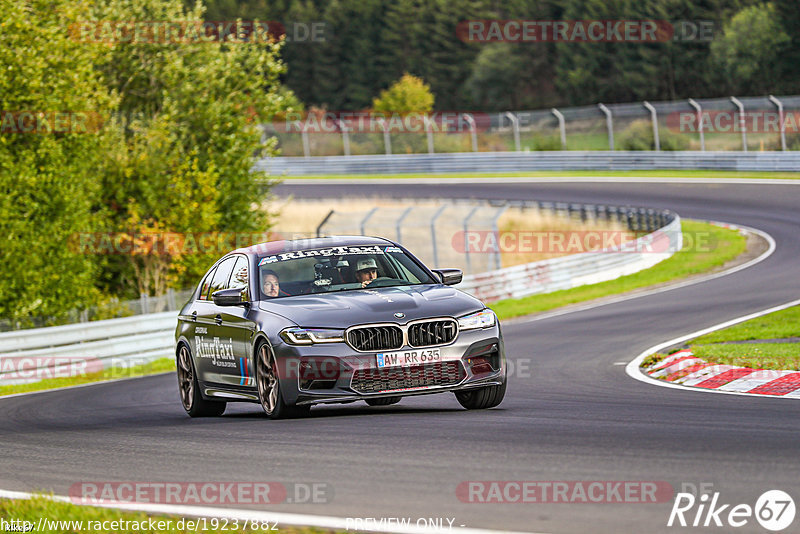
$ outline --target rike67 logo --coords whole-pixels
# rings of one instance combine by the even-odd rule
[[[697,497],[692,493],[677,493],[667,524],[668,527],[742,527],[749,524],[754,520],[762,527],[770,531],[782,531],[793,523],[796,511],[795,504],[791,496],[780,490],[769,490],[760,495],[753,506],[745,503],[736,504],[722,503],[719,492],[704,493]]]

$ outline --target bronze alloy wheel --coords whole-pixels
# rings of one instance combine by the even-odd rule
[[[189,349],[183,344],[178,352],[177,371],[180,396],[184,409],[189,413],[193,407],[194,385],[194,376]]]
[[[274,363],[274,358],[271,351],[266,344],[262,344],[258,351],[257,377],[259,398],[263,408],[267,415],[272,416],[275,412],[276,407],[278,403],[279,389],[277,374]]]

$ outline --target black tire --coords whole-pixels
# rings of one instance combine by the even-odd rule
[[[486,409],[498,406],[503,400],[506,390],[506,383],[505,381],[500,385],[490,386],[464,391],[456,391],[454,393],[459,403],[466,409]]]
[[[202,398],[193,361],[189,347],[185,344],[181,344],[176,355],[176,362],[179,392],[182,405],[186,412],[191,417],[211,417],[220,416],[224,413],[227,403],[223,401],[210,401]]]
[[[394,397],[386,397],[369,399],[365,399],[365,402],[370,406],[385,406],[394,404],[399,403],[402,397],[398,396]]]
[[[270,419],[279,419],[303,417],[310,413],[310,405],[299,406],[286,404],[280,385],[280,378],[275,362],[274,354],[270,346],[262,340],[256,348],[255,357],[255,373],[259,400],[263,410]]]

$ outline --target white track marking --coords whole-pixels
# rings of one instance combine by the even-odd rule
[[[212,507],[131,502],[118,504],[91,504],[91,506],[149,513],[150,514],[163,514],[190,517],[223,518],[262,522],[277,523],[279,528],[285,525],[305,526],[356,532],[380,532],[404,534],[451,534],[523,534],[511,531],[492,530],[461,527],[445,528],[440,529],[414,525],[382,525],[371,522],[368,530],[354,530],[345,518],[338,517],[263,511],[257,510],[222,508]],[[24,492],[0,490],[0,498],[15,499],[29,499],[38,495]],[[41,495],[46,498],[61,502],[71,503],[69,497]],[[529,532],[524,534],[537,534]]]
[[[286,185],[347,185],[368,183],[396,185],[423,185],[427,184],[438,185],[456,184],[541,183],[644,183],[667,184],[724,184],[747,185],[800,185],[800,179],[777,179],[715,178],[679,178],[657,177],[615,177],[611,176],[581,177],[489,177],[482,178],[468,177],[442,177],[433,176],[425,178],[316,178],[284,177],[280,178]]]
[[[704,393],[710,393],[734,395],[742,395],[752,398],[799,398],[795,397],[768,395],[761,395],[732,391],[723,391],[716,389],[707,389],[681,385],[654,379],[640,371],[640,364],[647,356],[669,347],[733,325],[792,307],[800,304],[800,298],[781,305],[746,315],[685,335],[663,342],[644,351],[628,364],[625,369],[628,376],[640,381],[664,387]]]

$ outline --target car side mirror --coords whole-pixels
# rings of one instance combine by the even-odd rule
[[[216,291],[212,294],[212,298],[215,304],[219,306],[238,306],[247,304],[246,289],[236,288],[231,288],[229,289],[224,289]]]
[[[442,269],[434,269],[433,272],[437,274],[440,278],[442,283],[445,285],[455,285],[461,283],[463,278],[463,272],[459,269],[446,268]]]

